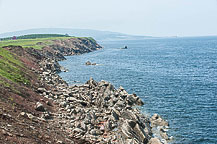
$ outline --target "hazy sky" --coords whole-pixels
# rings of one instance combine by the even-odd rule
[[[88,29],[105,30],[138,35],[161,36],[186,36],[217,35],[217,0],[0,0],[0,33],[19,30],[35,28],[77,28]]]

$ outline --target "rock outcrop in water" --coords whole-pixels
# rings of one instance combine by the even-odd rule
[[[29,107],[33,106],[32,111],[24,109],[19,113],[19,118],[31,120],[33,123],[28,124],[29,127],[36,127],[30,131],[32,132],[36,132],[40,135],[46,134],[49,129],[51,136],[47,135],[46,138],[42,137],[40,143],[98,143],[137,144],[145,143],[143,144],[167,143],[168,137],[165,130],[169,124],[156,114],[151,119],[143,115],[139,109],[135,106],[140,106],[144,104],[140,98],[135,94],[128,94],[123,87],[116,89],[111,83],[104,81],[97,82],[91,78],[85,84],[69,86],[57,73],[61,71],[61,67],[58,63],[59,60],[64,60],[66,55],[81,54],[102,48],[100,46],[89,41],[88,42],[82,39],[77,40],[57,41],[57,44],[43,49],[43,51],[32,49],[24,49],[20,47],[7,47],[5,48],[14,53],[19,57],[28,56],[29,61],[24,60],[25,65],[31,63],[30,67],[32,75],[40,78],[27,87],[32,91],[32,95],[40,95],[41,97],[35,97],[35,99],[30,99]],[[9,130],[3,133],[3,137],[10,141],[10,134],[15,139],[17,135],[13,134],[16,130],[10,131],[5,124],[4,129]],[[23,137],[28,137],[28,133],[20,131],[19,133],[23,135]],[[159,138],[154,138],[153,132],[160,133]],[[46,126],[44,127],[34,124],[40,123]],[[30,138],[30,142],[37,142]],[[60,134],[51,133],[55,131]],[[26,142],[24,138],[21,142]]]
[[[98,65],[96,63],[92,63],[89,61],[88,61],[84,64],[88,66],[91,65]]]

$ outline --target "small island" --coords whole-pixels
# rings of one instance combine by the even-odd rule
[[[123,47],[123,48],[120,49],[128,49],[128,47],[126,46]]]

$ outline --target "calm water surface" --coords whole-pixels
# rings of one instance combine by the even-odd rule
[[[69,72],[59,74],[70,84],[74,84],[74,80],[84,84],[91,76],[97,81],[106,80],[114,84],[117,88],[121,85],[130,93],[135,93],[142,98],[145,104],[141,109],[146,113],[150,115],[154,113],[158,113],[168,120],[171,128],[170,135],[173,135],[175,139],[174,143],[199,144],[212,144],[217,143],[217,37],[203,37],[199,38],[185,38],[163,39],[136,40],[130,41],[109,41],[100,43],[105,49],[94,52],[78,56],[73,56],[67,57],[67,60],[60,63],[63,66],[69,69]],[[101,64],[97,66],[84,66],[87,60]],[[129,46],[127,50],[120,50],[125,45]]]

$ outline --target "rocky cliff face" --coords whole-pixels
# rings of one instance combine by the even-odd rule
[[[21,47],[5,47],[4,49],[10,52],[15,58],[20,60],[24,66],[22,76],[29,80],[29,84],[12,82],[0,76],[0,80],[7,84],[0,83],[0,120],[0,140],[4,143],[82,143],[96,143],[133,144],[150,143],[148,144],[166,143],[169,139],[165,131],[168,125],[160,116],[154,115],[151,119],[143,115],[135,106],[143,105],[142,100],[135,94],[128,94],[125,89],[121,87],[117,89],[110,83],[105,81],[95,82],[92,78],[82,85],[76,86],[69,86],[57,73],[61,71],[61,67],[58,63],[59,60],[64,60],[66,55],[76,55],[100,49],[101,47],[92,40],[85,38],[76,38],[65,40],[56,40],[54,45],[45,47],[43,50],[37,50],[30,48],[24,49]],[[153,138],[153,129],[159,129],[159,138]]]
[[[47,58],[58,60],[65,60],[65,57],[63,56],[78,55],[85,53],[91,52],[102,48],[101,46],[96,43],[96,42],[91,39],[85,38],[80,38],[74,39],[76,38],[70,38],[72,39],[62,40],[54,40],[55,44],[47,47],[43,48],[43,54],[45,54]]]

